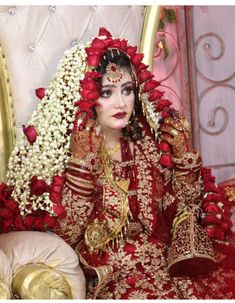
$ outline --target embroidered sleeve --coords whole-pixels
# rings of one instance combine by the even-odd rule
[[[92,211],[93,207],[92,198],[91,200],[93,184],[91,172],[85,165],[85,161],[79,160],[75,158],[71,158],[69,163],[67,172],[66,177],[66,181],[63,192],[63,196],[62,203],[65,207],[66,213],[66,217],[59,222],[59,227],[55,231],[58,235],[62,237],[66,242],[72,245],[79,241],[82,235],[87,224],[87,221]]]
[[[176,165],[172,172],[172,180],[171,184],[174,195],[177,202],[176,213],[179,215],[187,211],[191,212],[194,207],[198,206],[200,210],[197,217],[199,222],[203,225],[210,238],[221,240],[225,240],[227,233],[232,226],[230,217],[229,208],[220,190],[215,182],[215,178],[211,174],[211,170],[206,168],[202,167],[202,161],[199,152],[186,152],[183,158],[178,160],[174,159]]]

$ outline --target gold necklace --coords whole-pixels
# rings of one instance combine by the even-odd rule
[[[109,157],[113,157],[111,156],[114,155],[120,148],[120,142],[118,142],[118,143],[113,146],[114,147],[108,148],[106,150],[107,154]]]

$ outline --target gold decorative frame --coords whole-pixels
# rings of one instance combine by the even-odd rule
[[[0,181],[5,181],[5,176],[7,168],[7,164],[15,142],[15,133],[14,129],[15,123],[13,107],[13,101],[12,96],[6,63],[5,56],[3,52],[2,46],[0,44]]]
[[[141,38],[140,51],[145,55],[143,60],[145,64],[149,65],[149,69],[152,71],[153,67],[153,59],[155,44],[156,35],[159,23],[160,18],[161,6],[157,6],[153,5],[154,6],[146,6],[144,14],[144,19]]]

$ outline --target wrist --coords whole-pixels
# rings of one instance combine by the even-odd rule
[[[187,152],[182,153],[180,157],[174,155],[173,154],[171,158],[177,169],[181,170],[182,172],[189,171],[198,171],[202,165],[202,160],[200,155],[197,151],[193,151],[191,152],[187,151]]]

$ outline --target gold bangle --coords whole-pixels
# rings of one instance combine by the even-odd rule
[[[191,170],[199,168],[202,165],[202,161],[200,155],[197,151],[193,151],[193,152],[185,152],[182,158],[177,158],[173,156],[172,157],[172,161],[177,165],[175,166],[183,170],[188,169],[186,170]]]

